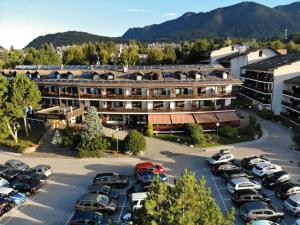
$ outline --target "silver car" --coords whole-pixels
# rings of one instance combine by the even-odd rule
[[[284,200],[283,207],[284,209],[291,214],[295,216],[300,217],[300,194],[297,194],[289,196],[289,197],[285,202]]]

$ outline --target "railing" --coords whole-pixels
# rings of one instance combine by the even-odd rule
[[[282,100],[282,105],[285,106],[286,106],[299,112],[300,114],[300,105],[295,105],[289,102],[283,101]]]
[[[296,93],[293,91],[287,90],[283,90],[283,94],[293,97],[300,98],[300,93]]]

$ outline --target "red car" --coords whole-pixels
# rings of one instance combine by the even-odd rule
[[[139,180],[139,174],[140,174],[147,171],[153,171],[151,172],[161,174],[165,173],[165,172],[162,166],[153,164],[154,163],[149,162],[146,162],[142,163],[136,164],[134,171],[134,174],[136,178],[139,182],[140,178]]]

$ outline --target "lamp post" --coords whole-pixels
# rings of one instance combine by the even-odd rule
[[[220,124],[218,123],[216,123],[216,127],[217,135],[217,140],[219,137],[218,132],[218,128]]]

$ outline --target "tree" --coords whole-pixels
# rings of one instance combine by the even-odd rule
[[[187,135],[189,135],[191,138],[194,144],[201,145],[205,144],[206,143],[206,139],[204,134],[202,126],[198,124],[194,123],[189,123],[191,124],[186,124],[185,127]]]
[[[24,128],[28,137],[28,129],[26,116],[25,111],[26,108],[30,107],[35,110],[40,108],[39,102],[41,101],[41,94],[35,82],[31,80],[24,75],[17,75],[9,86],[9,95],[7,103],[7,114],[11,123],[7,123],[8,128],[16,143],[18,142],[17,137],[17,129],[15,129],[16,125],[16,119],[23,118],[24,122]]]
[[[178,179],[174,187],[169,187],[167,183],[163,183],[157,178],[155,182],[150,186],[149,196],[146,200],[145,207],[137,211],[134,223],[136,224],[153,225],[171,225],[175,224],[180,225],[229,225],[234,224],[234,208],[228,214],[224,216],[221,211],[215,200],[211,195],[211,190],[206,188],[206,180],[202,177],[199,181],[195,179],[195,174],[189,171],[185,170],[181,178]]]
[[[147,136],[152,138],[153,136],[153,125],[151,124],[147,124],[147,128],[146,133]]]
[[[96,108],[94,107],[90,107],[87,112],[85,116],[85,119],[83,125],[83,139],[89,139],[93,138],[97,135],[103,135],[103,127]]]
[[[136,155],[141,152],[145,151],[146,147],[146,142],[145,138],[142,134],[135,130],[133,130],[128,133],[129,134],[125,137],[124,142],[126,151],[133,153],[135,155]]]

